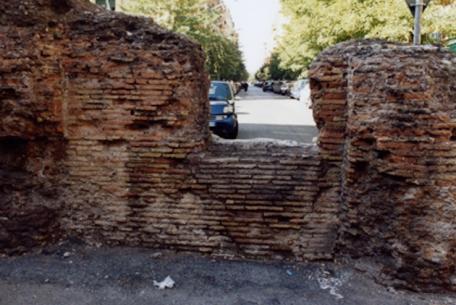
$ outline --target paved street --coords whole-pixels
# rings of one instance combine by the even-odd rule
[[[241,91],[238,96],[240,99],[237,103],[236,109],[238,116],[240,126],[238,139],[269,138],[284,140],[293,140],[298,142],[311,143],[313,138],[318,134],[312,115],[312,111],[309,107],[309,103],[301,102],[294,99],[269,92],[262,92],[261,88],[250,86],[248,92]]]
[[[455,305],[456,295],[446,295],[420,294],[397,290],[380,285],[374,280],[379,276],[370,263],[357,263],[353,266],[330,263],[307,263],[235,261],[216,259],[196,255],[146,249],[116,248],[93,248],[71,244],[67,244],[61,247],[48,249],[42,254],[32,254],[16,257],[0,258],[0,305],[192,305],[450,305]],[[154,280],[161,281],[169,275],[175,282],[175,288],[160,291],[154,286]]]

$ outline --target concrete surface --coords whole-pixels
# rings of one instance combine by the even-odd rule
[[[456,296],[452,295],[418,294],[405,291],[399,291],[379,285],[374,281],[370,272],[345,265],[326,263],[303,264],[280,262],[233,261],[203,257],[192,254],[177,254],[167,251],[125,248],[89,248],[83,245],[65,244],[53,249],[49,249],[39,254],[31,254],[20,257],[0,258],[0,305],[41,305],[110,304],[195,305],[324,305],[456,305]],[[159,290],[153,286],[153,280],[162,281],[168,274],[177,283],[173,289]]]
[[[268,138],[284,140],[292,140],[303,143],[312,143],[312,139],[318,135],[318,131],[314,123],[312,111],[309,107],[311,101],[298,101],[285,96],[279,95],[269,92],[262,92],[261,88],[250,86],[248,92],[241,91],[238,95],[239,99],[236,104],[236,109],[240,126],[238,139]]]

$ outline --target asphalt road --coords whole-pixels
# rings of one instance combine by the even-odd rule
[[[283,140],[291,140],[303,143],[312,143],[313,138],[317,136],[318,132],[314,122],[311,109],[309,109],[309,101],[305,102],[298,101],[285,96],[278,95],[270,92],[262,92],[261,88],[250,86],[248,92],[241,91],[238,95],[239,99],[236,104],[236,111],[238,115],[239,125],[239,132],[238,139],[269,138]]]
[[[39,254],[31,254],[20,257],[0,258],[0,305],[154,305],[351,305],[456,305],[456,295],[422,294],[396,290],[377,284],[373,279],[369,269],[354,265],[340,265],[329,263],[311,263],[303,264],[280,262],[233,261],[204,257],[192,254],[179,254],[155,250],[123,248],[92,248],[69,245]],[[161,290],[153,286],[154,280],[161,281],[169,275],[175,282],[175,287],[171,289]]]

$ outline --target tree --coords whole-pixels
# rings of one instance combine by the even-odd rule
[[[172,31],[182,33],[200,44],[205,52],[207,57],[206,62],[207,69],[212,79],[236,80],[235,81],[247,79],[248,75],[243,61],[243,57],[237,42],[226,36],[221,32],[217,25],[217,21],[222,18],[218,10],[212,9],[208,0],[137,0],[129,3],[124,9],[128,12],[149,16],[153,18],[155,22]]]
[[[413,20],[404,0],[384,0],[380,1],[364,0],[281,0],[283,14],[287,17],[289,22],[285,25],[284,33],[279,39],[279,46],[274,50],[278,53],[283,66],[297,72],[305,72],[308,66],[319,52],[328,47],[340,42],[352,39],[369,38],[379,38],[393,41],[410,42],[412,38]],[[423,26],[424,42],[429,41],[428,34],[434,32],[441,32],[444,37],[448,38],[456,35],[455,17],[456,13],[456,0],[433,0],[423,15]]]
[[[283,66],[280,58],[278,52],[273,52],[269,58],[267,58],[265,62],[255,75],[255,78],[259,80],[270,80],[268,79],[277,80],[295,80],[300,74],[300,72],[293,71]]]

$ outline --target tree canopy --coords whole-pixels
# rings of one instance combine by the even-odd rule
[[[218,26],[218,20],[222,17],[220,12],[216,9],[211,8],[208,0],[138,0],[130,1],[123,9],[129,12],[148,16],[153,18],[155,22],[166,28],[186,35],[200,44],[205,52],[207,57],[206,64],[207,69],[212,79],[235,80],[235,81],[247,79],[248,75],[243,60],[243,55],[239,48],[237,41],[225,35]]]
[[[281,61],[277,52],[273,52],[269,58],[265,62],[255,75],[255,78],[259,80],[294,80],[298,77],[300,73],[292,70],[288,68],[283,68],[281,65]]]
[[[302,75],[306,73],[308,66],[318,53],[328,47],[340,42],[352,39],[371,38],[377,38],[401,42],[412,42],[413,18],[404,0],[384,0],[380,1],[366,0],[281,0],[283,14],[288,20],[283,29],[283,33],[277,40],[277,46],[274,51],[278,56],[278,60],[282,69],[289,70]],[[456,0],[432,0],[430,4],[423,15],[422,25],[423,43],[431,42],[430,33],[440,32],[445,40],[456,36]]]

